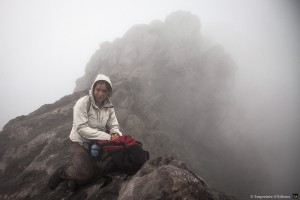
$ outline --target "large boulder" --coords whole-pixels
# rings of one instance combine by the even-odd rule
[[[129,200],[127,199],[138,200],[142,199],[145,200],[178,199],[192,200],[201,199],[205,200],[212,199],[210,200],[219,199],[217,200],[236,199],[232,196],[221,193],[215,191],[207,185],[203,179],[198,176],[193,172],[186,167],[184,163],[174,159],[170,157],[156,157],[145,164],[141,170],[126,183],[122,185],[119,194],[118,200]]]

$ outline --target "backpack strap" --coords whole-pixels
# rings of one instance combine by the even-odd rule
[[[91,102],[90,96],[88,95],[87,95],[88,100],[87,107],[87,114],[90,110]]]

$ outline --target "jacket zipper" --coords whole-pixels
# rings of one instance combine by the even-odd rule
[[[98,120],[100,123],[100,110],[98,110]]]

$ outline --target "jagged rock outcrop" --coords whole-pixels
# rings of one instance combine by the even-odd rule
[[[89,88],[95,77],[99,73],[103,73],[111,77],[116,89],[113,98],[117,108],[116,112],[121,118],[122,127],[127,131],[133,134],[141,134],[142,141],[150,148],[152,154],[157,155],[164,153],[173,155],[186,162],[195,170],[203,175],[211,183],[216,185],[224,179],[223,169],[233,174],[225,173],[230,177],[226,177],[226,191],[229,185],[233,190],[237,187],[234,182],[242,182],[239,180],[229,181],[242,176],[234,176],[235,170],[231,169],[231,163],[235,162],[222,156],[224,150],[230,154],[236,151],[230,142],[226,143],[226,135],[237,131],[232,128],[232,123],[238,119],[231,115],[234,102],[233,91],[236,66],[230,57],[220,45],[210,46],[203,42],[204,38],[201,35],[201,25],[198,17],[188,12],[179,11],[171,14],[163,22],[157,20],[152,22],[148,25],[142,24],[134,26],[127,31],[123,37],[110,42],[103,43],[91,58],[86,67],[84,76],[77,80],[75,91],[80,91]]]
[[[154,21],[147,25],[137,25],[133,27],[121,38],[117,39],[111,43],[104,42],[91,58],[86,67],[84,76],[78,79],[74,93],[61,99],[53,104],[45,105],[26,116],[22,116],[12,120],[5,126],[0,134],[0,168],[1,174],[0,199],[36,199],[40,198],[95,199],[107,192],[106,199],[119,199],[135,198],[132,192],[137,192],[133,187],[137,186],[141,181],[147,181],[143,185],[144,189],[152,189],[152,194],[156,188],[151,188],[148,184],[167,184],[163,191],[157,191],[152,198],[161,199],[175,199],[181,195],[187,199],[193,199],[193,195],[206,195],[207,199],[231,199],[231,197],[213,191],[208,185],[230,192],[240,191],[244,184],[235,184],[248,181],[243,179],[244,169],[243,162],[239,163],[239,170],[235,170],[231,163],[238,163],[241,156],[227,139],[225,134],[232,131],[231,123],[234,118],[229,111],[233,103],[232,90],[234,83],[235,64],[221,46],[206,46],[200,33],[200,21],[198,17],[188,12],[178,11],[168,16],[164,22]],[[97,73],[102,73],[111,77],[114,90],[112,99],[122,131],[130,134],[144,144],[144,148],[148,150],[153,159],[164,154],[173,156],[178,160],[183,160],[193,171],[171,164],[176,161],[150,168],[151,161],[137,174],[124,184],[121,176],[116,176],[113,183],[105,188],[98,190],[100,183],[88,186],[78,193],[64,193],[63,186],[55,192],[47,191],[44,185],[49,175],[54,171],[56,167],[64,164],[68,157],[69,140],[68,136],[72,125],[72,108],[78,98],[86,94]],[[206,184],[195,174],[199,174],[210,184]],[[175,183],[181,184],[184,189],[179,191]],[[158,179],[161,175],[165,176],[166,180]],[[186,175],[188,182],[184,181],[182,175]],[[146,199],[151,195],[144,193]],[[180,172],[175,173],[177,167]]]

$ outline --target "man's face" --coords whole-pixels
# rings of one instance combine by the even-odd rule
[[[98,83],[95,88],[94,91],[94,97],[97,104],[102,104],[104,100],[105,100],[108,95],[108,90],[105,83]]]

